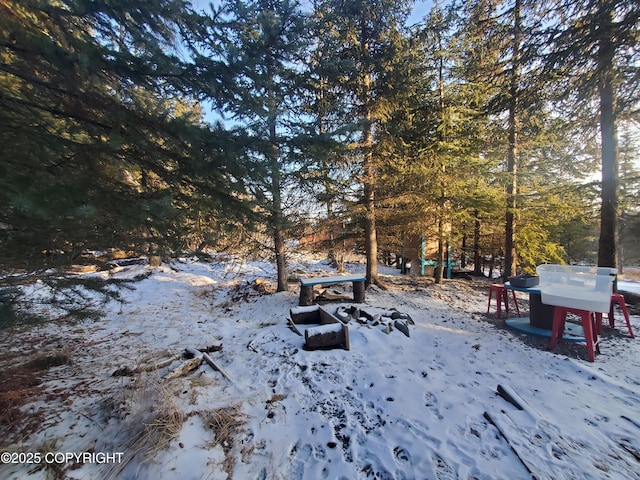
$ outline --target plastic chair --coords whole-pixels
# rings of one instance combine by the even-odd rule
[[[508,295],[506,287],[502,284],[491,284],[489,287],[488,298],[488,302],[487,313],[491,312],[490,311],[492,297],[495,292],[497,314],[497,318],[501,318],[502,306],[504,302],[505,310],[508,315],[509,308],[508,299]],[[511,292],[518,316],[520,316],[520,312],[519,307],[516,296],[515,291],[512,290]]]
[[[589,360],[595,362],[595,353],[600,353],[598,335],[598,327],[596,324],[596,314],[590,311],[560,306],[555,306],[555,309],[549,350],[553,350],[558,340],[563,338],[567,313],[573,313],[580,316],[582,323]]]

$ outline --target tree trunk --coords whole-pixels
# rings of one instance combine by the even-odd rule
[[[364,222],[365,245],[366,259],[366,271],[367,285],[379,283],[377,267],[377,242],[376,221],[375,198],[375,181],[372,162],[370,157],[370,153],[366,153],[364,167],[365,174],[364,183],[364,198],[363,200],[365,209]]]
[[[276,259],[277,277],[277,292],[288,291],[286,265],[284,231],[284,218],[282,208],[282,204],[280,188],[280,173],[279,164],[276,158],[272,163],[272,185],[273,203],[272,222],[274,247],[274,251]]]
[[[466,268],[467,264],[467,253],[466,255],[467,247],[467,240],[468,236],[466,232],[467,227],[466,223],[464,224],[463,225],[463,233],[461,241],[461,249],[460,262],[460,266],[462,269]]]
[[[438,261],[434,271],[434,279],[436,284],[441,284],[443,279],[445,254],[444,249],[444,216],[447,211],[446,207],[447,203],[446,178],[446,163],[443,157],[445,153],[440,153],[441,158],[440,173],[440,192],[441,198],[438,213]],[[444,55],[440,54],[438,69],[438,86],[439,108],[440,123],[444,125],[445,119],[444,79]],[[438,31],[438,51],[443,52],[442,39],[442,34]],[[438,135],[443,145],[447,139],[446,139],[440,129]]]
[[[272,183],[271,187],[272,201],[272,207],[271,218],[277,274],[277,292],[288,291],[286,267],[284,232],[284,218],[282,206],[281,187],[281,175],[279,157],[279,148],[277,143],[276,126],[277,107],[273,90],[269,89],[268,93],[269,97],[269,136],[271,144],[270,158]]]
[[[505,247],[504,270],[503,275],[505,279],[515,274],[517,268],[516,245],[516,220],[518,177],[517,161],[518,153],[518,119],[520,67],[521,29],[521,0],[516,0],[514,7],[514,35],[512,61],[511,83],[509,91],[510,95],[508,136],[507,169],[509,180],[507,187],[507,200],[505,220]]]
[[[440,213],[438,221],[438,253],[437,264],[434,271],[434,280],[436,284],[442,284],[443,279],[444,275],[445,249],[443,237],[444,237],[443,224],[442,213]]]
[[[362,69],[362,91],[360,100],[362,105],[365,122],[362,141],[363,151],[363,205],[365,210],[364,219],[364,225],[366,264],[366,285],[375,284],[380,284],[377,268],[377,242],[375,196],[375,171],[371,149],[372,143],[372,121],[370,92],[372,79],[369,70],[369,36],[366,25],[367,21],[364,11],[361,19],[360,46],[363,62]]]
[[[276,258],[277,276],[277,291],[279,292],[288,290],[287,276],[286,271],[286,266],[285,245],[283,231],[280,225],[279,226],[274,227],[274,249]]]
[[[479,276],[483,276],[483,269],[481,253],[480,246],[480,241],[481,225],[479,217],[479,211],[476,209],[474,213],[475,218],[474,237],[473,241],[474,259],[474,275]]]
[[[612,30],[613,12],[607,14],[607,24],[601,26],[602,34],[599,44],[598,55],[599,72],[601,76],[599,86],[602,169],[601,210],[600,217],[601,221],[598,254],[598,266],[614,267],[618,266],[618,246],[619,242],[618,221],[618,191],[619,187],[618,168],[618,151],[615,96],[613,83],[614,71],[613,59],[615,51],[610,34]]]

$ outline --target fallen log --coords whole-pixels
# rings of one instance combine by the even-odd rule
[[[176,360],[180,357],[176,356],[175,356],[171,358],[157,364],[151,365],[144,367],[140,367],[136,369],[136,373],[147,372],[158,370],[166,367],[170,365]]]
[[[150,365],[144,366],[139,366],[134,369],[132,369],[126,366],[119,369],[113,372],[112,376],[116,377],[121,376],[132,376],[136,374],[149,372],[158,370],[167,367],[180,358],[179,356],[174,356],[170,358],[158,363]]]
[[[632,445],[631,445],[629,440],[627,439],[621,439],[616,443],[622,448],[629,453],[634,457],[636,461],[640,462],[640,452]]]
[[[533,479],[537,479],[537,477],[533,470],[534,466],[529,464],[523,456],[519,452],[516,448],[514,444],[510,441],[506,433],[500,426],[497,421],[493,418],[489,412],[485,411],[483,415],[485,419],[495,427],[515,455],[527,471],[531,475]]]
[[[203,359],[200,355],[193,358],[188,360],[187,360],[175,369],[166,375],[164,379],[169,380],[176,378],[187,375],[198,368],[202,363]]]
[[[216,364],[216,363],[207,353],[203,353],[196,349],[189,347],[185,349],[186,352],[195,357],[199,356],[209,365],[215,370],[222,374],[224,378],[226,378],[229,382],[233,383],[232,378],[225,372],[223,368]]]
[[[632,419],[631,418],[624,415],[621,415],[621,419],[622,418],[626,420],[631,423],[638,428],[640,428],[640,422],[639,424],[636,420]]]
[[[524,410],[523,403],[518,395],[512,390],[508,387],[503,387],[500,383],[497,387],[497,392],[499,396],[500,396],[508,402],[515,406],[519,410]]]

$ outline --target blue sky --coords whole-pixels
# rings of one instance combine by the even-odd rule
[[[433,5],[433,0],[416,0],[414,6],[413,11],[409,19],[409,24],[414,24],[420,22],[424,16],[428,14]]]

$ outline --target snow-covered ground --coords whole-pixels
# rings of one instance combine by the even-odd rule
[[[640,294],[640,282],[635,282],[619,280],[618,283],[618,289],[635,293]]]
[[[298,304],[297,275],[336,274],[326,263],[301,257],[292,266],[291,292],[269,293],[257,279],[274,280],[274,268],[266,263],[180,261],[158,267],[135,265],[110,274],[123,278],[150,273],[131,290],[122,290],[125,304],[109,303],[103,319],[76,323],[64,321],[0,331],[0,362],[7,380],[38,359],[50,358],[52,367],[29,370],[41,383],[23,381],[22,389],[0,391],[7,410],[1,422],[3,453],[0,478],[147,479],[528,479],[640,479],[640,338],[629,339],[623,320],[617,316],[615,329],[606,328],[595,363],[588,363],[584,346],[560,344],[553,353],[546,350],[548,340],[527,337],[510,330],[487,309],[487,281],[454,279],[440,284],[399,275],[395,269],[381,270],[388,289],[368,288],[362,309],[372,313],[404,312],[413,319],[409,338],[396,329],[350,321],[350,350],[304,351],[304,339],[286,326],[289,310]],[[179,355],[188,347],[206,351],[224,374],[205,363],[188,375],[169,380],[164,377],[185,361]],[[631,316],[633,327],[640,334],[640,316]],[[364,265],[349,264],[350,272],[364,272]],[[353,302],[327,303],[329,311]],[[504,399],[511,394],[522,409]],[[64,455],[89,453],[81,459]]]

